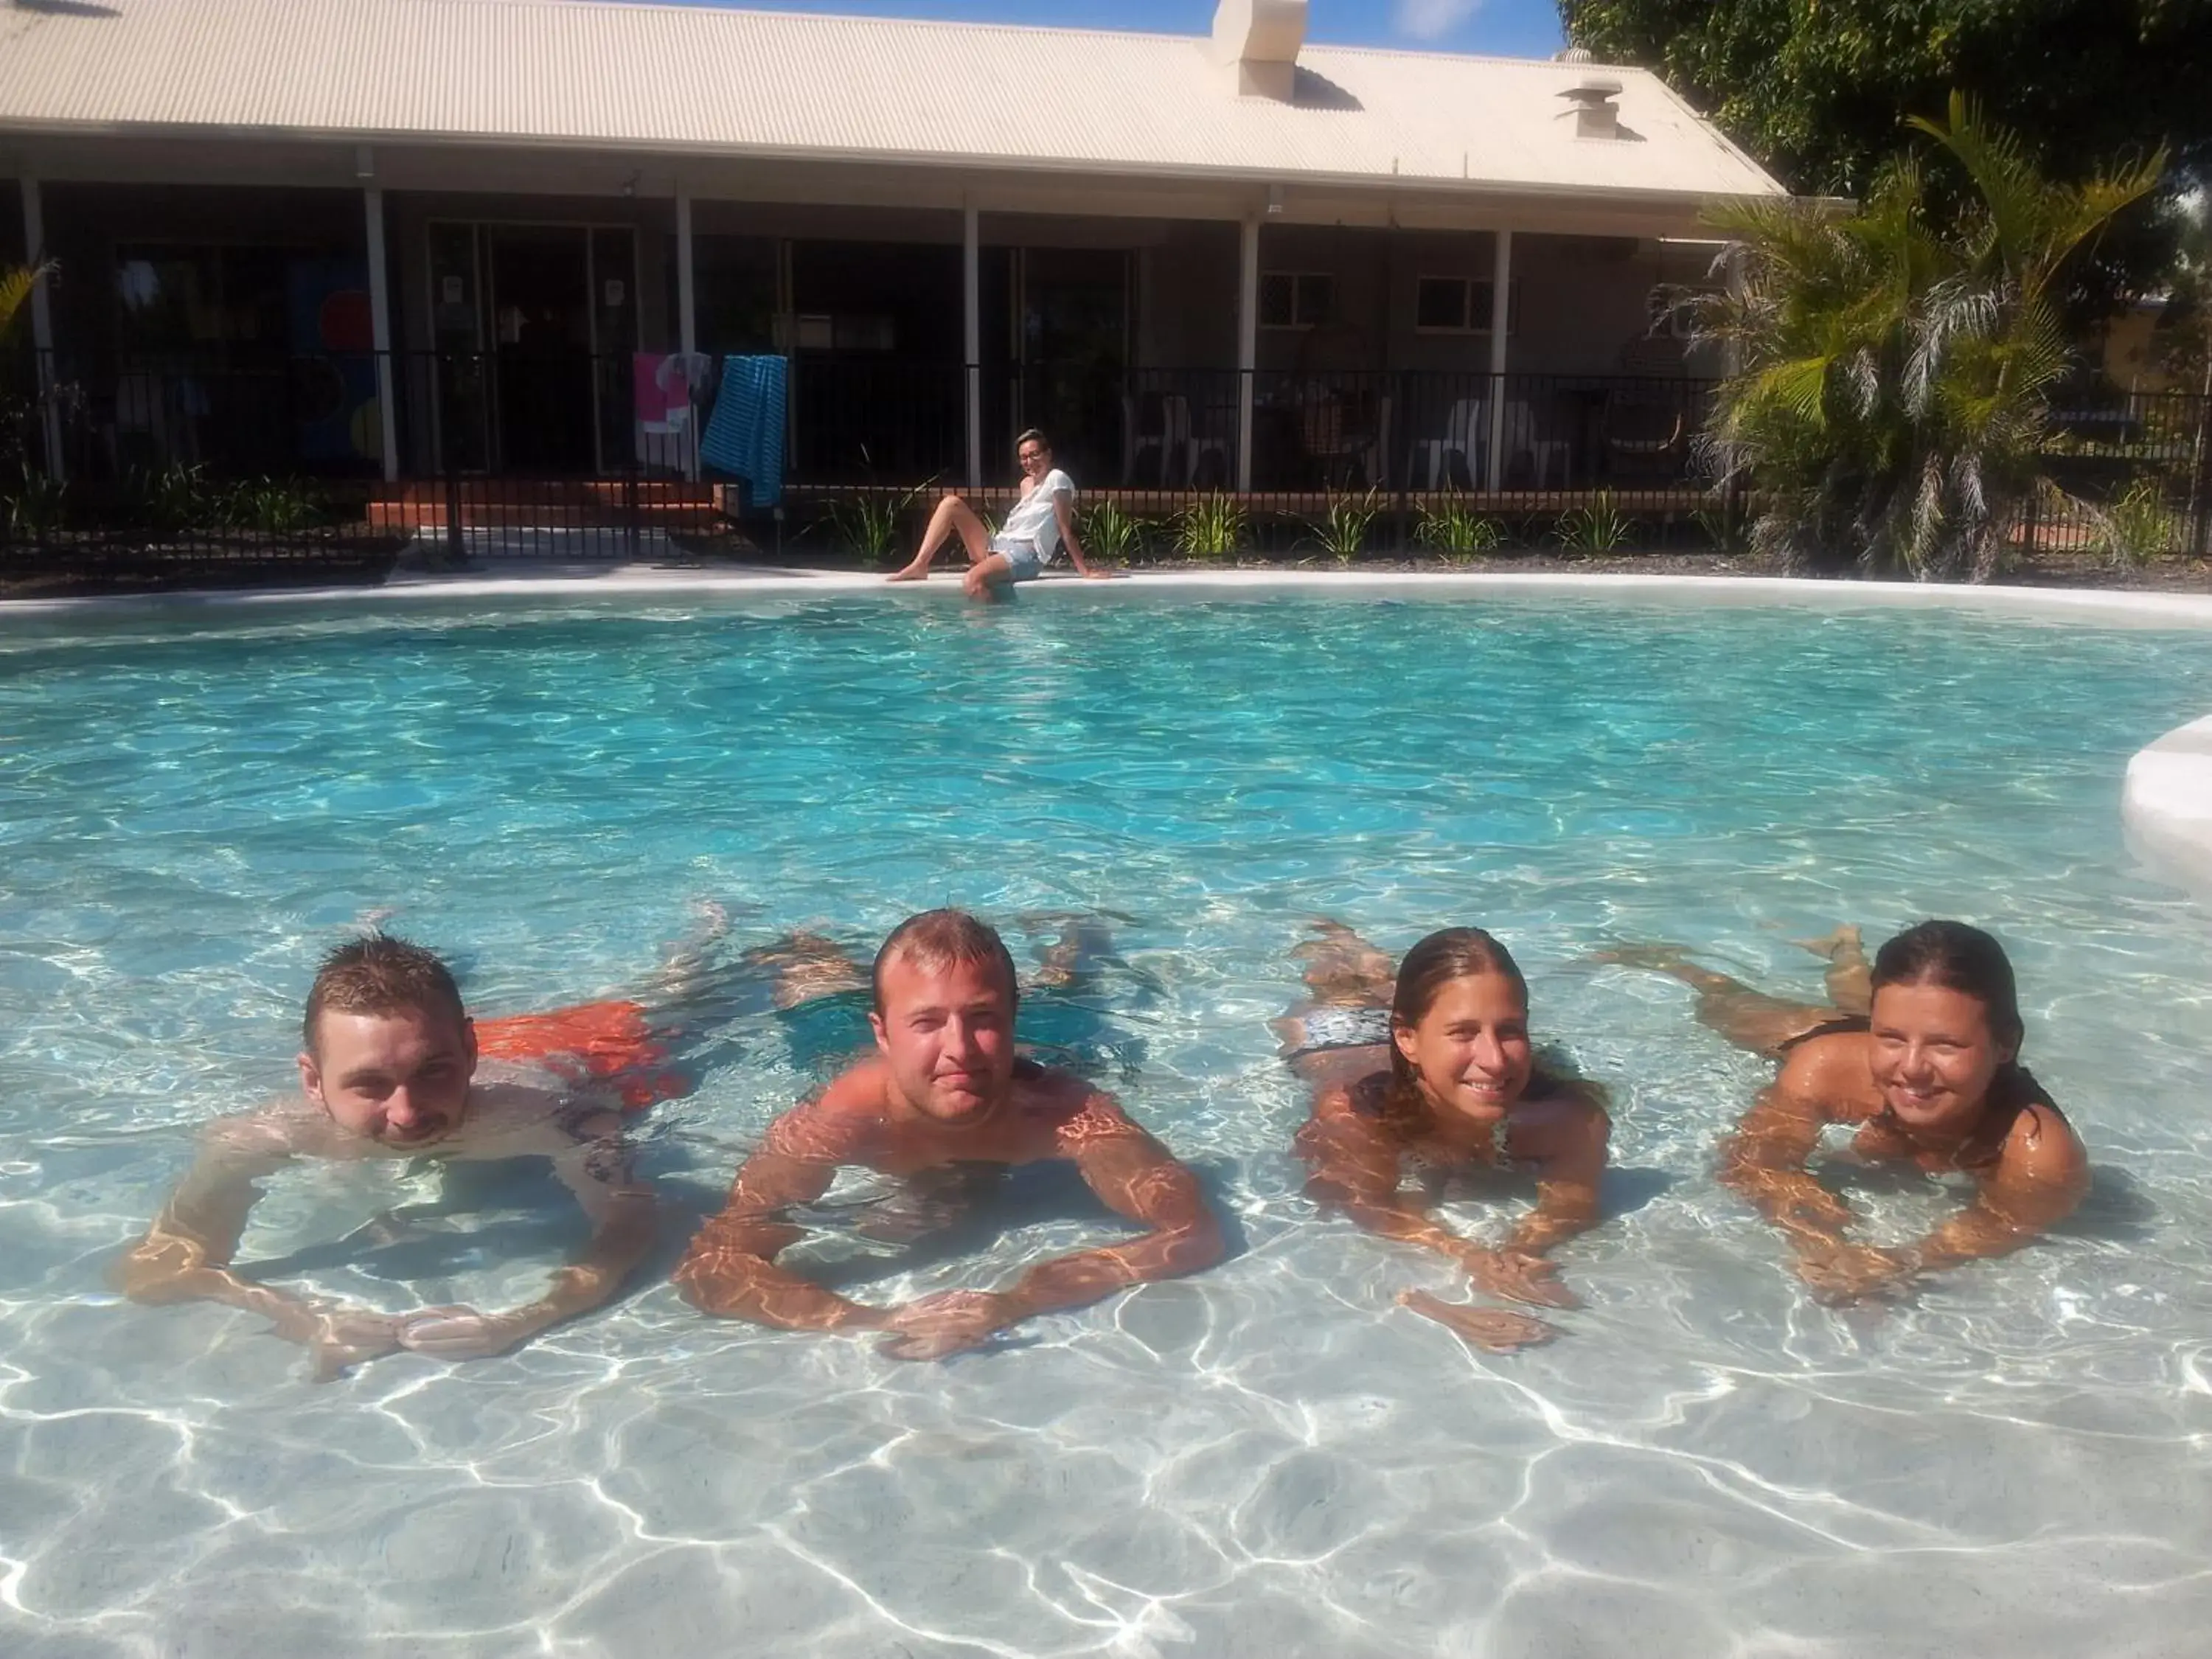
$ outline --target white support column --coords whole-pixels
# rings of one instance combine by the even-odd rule
[[[33,337],[48,477],[58,483],[64,480],[64,459],[59,411],[55,396],[57,373],[49,283],[42,276],[33,287],[30,301]],[[46,254],[40,185],[35,178],[26,176],[21,181],[26,258],[34,269]]]
[[[967,482],[969,490],[980,490],[983,481],[982,420],[981,379],[980,211],[972,200],[963,198],[963,396],[966,425]]]
[[[399,477],[394,371],[383,198],[380,188],[368,185],[363,191],[371,310],[373,349],[375,352],[384,478],[389,483]]]
[[[1504,445],[1505,378],[1508,362],[1508,328],[1510,317],[1510,290],[1512,256],[1512,231],[1502,228],[1495,232],[1490,352],[1490,422],[1486,471],[1486,485],[1493,494],[1501,489]]]
[[[1238,364],[1237,486],[1239,492],[1249,492],[1252,486],[1253,433],[1257,349],[1260,224],[1257,217],[1247,216],[1241,227],[1238,318]]]
[[[688,356],[697,351],[696,286],[692,198],[688,190],[679,186],[675,198],[678,272],[678,325],[679,350]]]

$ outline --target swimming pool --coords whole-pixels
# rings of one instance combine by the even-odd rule
[[[58,615],[0,622],[0,1629],[10,1653],[1225,1655],[2196,1652],[2212,1601],[2212,1516],[2196,1492],[2212,1413],[2211,924],[2124,848],[2116,799],[2129,755],[2212,701],[2212,635],[1959,615],[1474,597],[1164,596],[1110,588],[1039,593],[998,608],[860,598],[458,603]],[[959,902],[994,915],[1112,912],[1119,953],[1097,1005],[1122,1097],[1203,1176],[1239,1247],[1217,1270],[1025,1327],[1004,1351],[918,1369],[848,1342],[705,1322],[659,1282],[509,1357],[452,1368],[403,1354],[319,1388],[246,1315],[118,1304],[100,1276],[184,1165],[195,1124],[282,1088],[312,957],[366,910],[457,955],[479,1012],[537,1008],[635,981],[702,896],[730,907],[743,944],[808,922],[863,944],[911,908]],[[2086,1211],[2046,1246],[1949,1275],[1913,1309],[1851,1318],[1812,1305],[1783,1271],[1777,1239],[1711,1176],[1712,1146],[1764,1073],[1692,1022],[1680,986],[1575,959],[1611,940],[1670,939],[1774,989],[1817,990],[1816,964],[1788,940],[1853,919],[1878,934],[1924,914],[1960,914],[1996,930],[2020,966],[2033,1066],[2074,1115],[2100,1171]],[[1341,915],[1395,951],[1446,921],[1491,926],[1529,970],[1539,1028],[1615,1092],[1613,1218],[1559,1255],[1589,1306],[1551,1348],[1494,1358],[1390,1305],[1400,1287],[1452,1288],[1449,1269],[1312,1212],[1286,1149],[1304,1109],[1265,1024],[1297,989],[1287,951],[1312,914]],[[272,1184],[240,1253],[312,1286],[388,1304],[526,1297],[577,1232],[562,1195],[528,1171],[457,1182],[398,1169],[293,1171]],[[676,1209],[658,1277],[765,1121],[807,1082],[773,1019],[735,1023],[696,1096],[655,1114],[644,1164]],[[1036,1182],[983,1257],[927,1263],[866,1295],[969,1282],[1100,1229],[1079,1188]],[[1884,1230],[1923,1224],[1941,1200],[1891,1185],[1863,1193]]]

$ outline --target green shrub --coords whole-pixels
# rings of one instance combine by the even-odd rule
[[[1226,560],[1235,557],[1245,544],[1248,525],[1244,510],[1224,495],[1203,495],[1179,515],[1175,522],[1174,548],[1180,556],[1193,560]]]
[[[2093,547],[2117,566],[2137,568],[2166,554],[2177,544],[2179,526],[2156,479],[2146,477],[2136,478],[2121,495],[2102,509],[2092,508],[2095,529]]]
[[[1308,521],[1307,527],[1320,550],[1346,566],[1354,562],[1364,549],[1370,527],[1381,511],[1379,493],[1371,488],[1363,497],[1340,499],[1332,502],[1324,519]]]
[[[1502,532],[1497,521],[1455,501],[1425,508],[1415,531],[1416,541],[1454,562],[1468,562],[1478,555],[1495,550],[1502,544]]]
[[[1128,514],[1115,503],[1103,502],[1086,510],[1080,515],[1079,528],[1084,550],[1090,556],[1125,563],[1144,553],[1152,526],[1147,520]]]
[[[1634,522],[1620,511],[1610,491],[1600,490],[1589,506],[1562,514],[1553,534],[1560,545],[1572,551],[1601,554],[1616,550],[1634,534]]]

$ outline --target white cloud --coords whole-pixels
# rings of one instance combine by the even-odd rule
[[[1394,21],[1395,32],[1423,40],[1436,40],[1449,33],[1472,18],[1481,7],[1482,0],[1397,0]]]

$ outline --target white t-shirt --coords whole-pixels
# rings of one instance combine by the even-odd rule
[[[1010,512],[1000,532],[1001,538],[1030,542],[1037,548],[1041,558],[1048,563],[1059,556],[1060,534],[1054,510],[1055,499],[1064,495],[1072,500],[1074,493],[1072,481],[1065,472],[1055,468],[1046,474],[1027,496],[1019,501]]]

